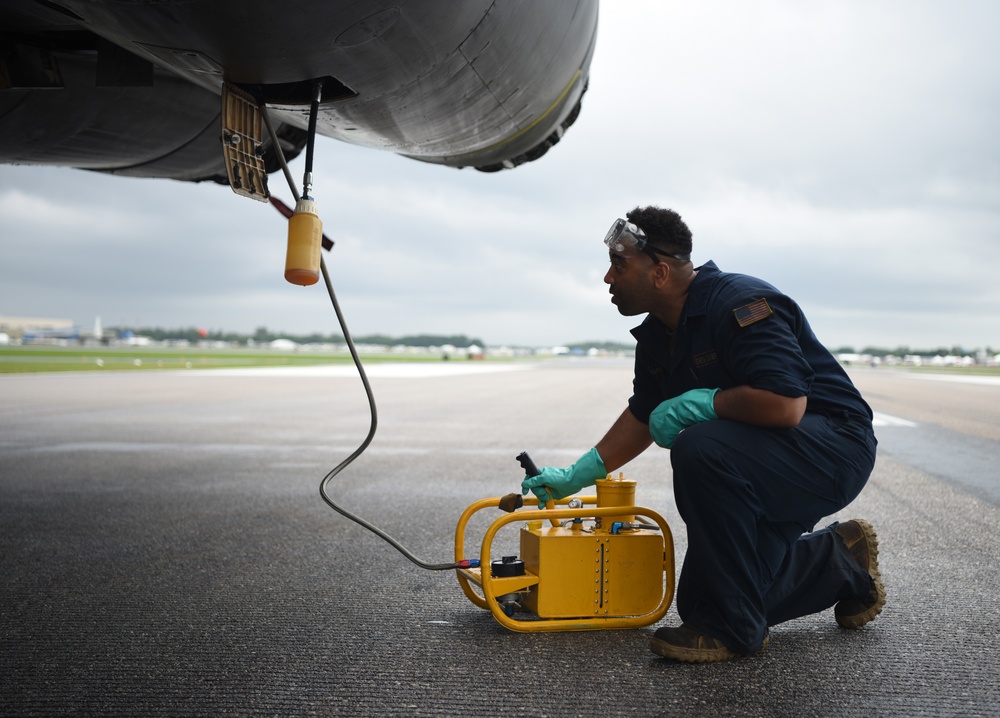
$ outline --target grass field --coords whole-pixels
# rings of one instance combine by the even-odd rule
[[[27,346],[0,347],[0,374],[81,371],[140,371],[272,366],[300,366],[351,363],[350,353],[331,351],[284,351],[234,348],[218,349],[155,347],[60,347],[31,345]],[[442,361],[439,355],[384,352],[371,354],[362,353],[364,363],[383,361]]]
[[[0,374],[82,371],[142,371],[274,366],[308,366],[352,363],[348,351],[318,350],[284,351],[267,349],[239,348],[218,349],[158,347],[65,347],[30,345],[26,346],[0,346]],[[440,362],[441,354],[386,351],[360,352],[363,363],[386,362]],[[1000,376],[1000,367],[923,367],[898,366],[885,368],[965,375],[985,375]],[[507,357],[488,361],[511,361]]]

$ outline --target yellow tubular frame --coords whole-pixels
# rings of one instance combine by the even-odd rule
[[[587,506],[596,504],[596,495],[578,497],[586,507],[577,509],[528,509],[505,514],[491,524],[484,535],[480,550],[480,567],[476,569],[458,569],[456,575],[465,595],[476,606],[490,611],[497,622],[510,630],[521,632],[540,632],[624,629],[642,627],[659,621],[666,613],[673,599],[675,575],[674,570],[674,546],[669,526],[660,514],[644,507],[611,506],[600,508]],[[500,529],[514,522],[550,519],[555,522],[567,519],[623,515],[624,513],[645,517],[655,522],[661,530],[664,542],[663,570],[666,576],[664,593],[656,609],[644,615],[627,617],[517,620],[506,615],[495,597],[523,590],[538,583],[538,577],[528,573],[522,576],[495,578],[490,575],[492,541]],[[467,522],[474,514],[482,509],[499,506],[500,497],[479,500],[469,506],[460,517],[456,530],[455,547],[455,562],[465,560],[464,541]],[[538,498],[529,496],[524,499],[525,506],[538,506]],[[482,587],[482,596],[473,588],[473,583]],[[567,498],[555,502],[564,505],[571,499]]]

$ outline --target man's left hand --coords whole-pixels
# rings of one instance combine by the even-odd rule
[[[719,389],[693,389],[678,396],[664,401],[654,409],[650,416],[649,431],[656,444],[664,448],[671,448],[679,433],[689,426],[718,418],[714,406],[714,398]]]

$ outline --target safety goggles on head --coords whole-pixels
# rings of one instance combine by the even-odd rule
[[[653,255],[658,254],[681,260],[686,260],[690,259],[690,254],[674,254],[658,248],[649,243],[643,230],[632,223],[620,218],[613,223],[606,236],[604,242],[611,251],[622,252],[629,248],[648,254],[655,262],[660,261]]]

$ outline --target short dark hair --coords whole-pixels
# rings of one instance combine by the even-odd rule
[[[692,248],[692,233],[676,211],[653,206],[648,206],[644,208],[636,207],[626,215],[627,219],[644,231],[650,244],[672,254],[690,255]]]

